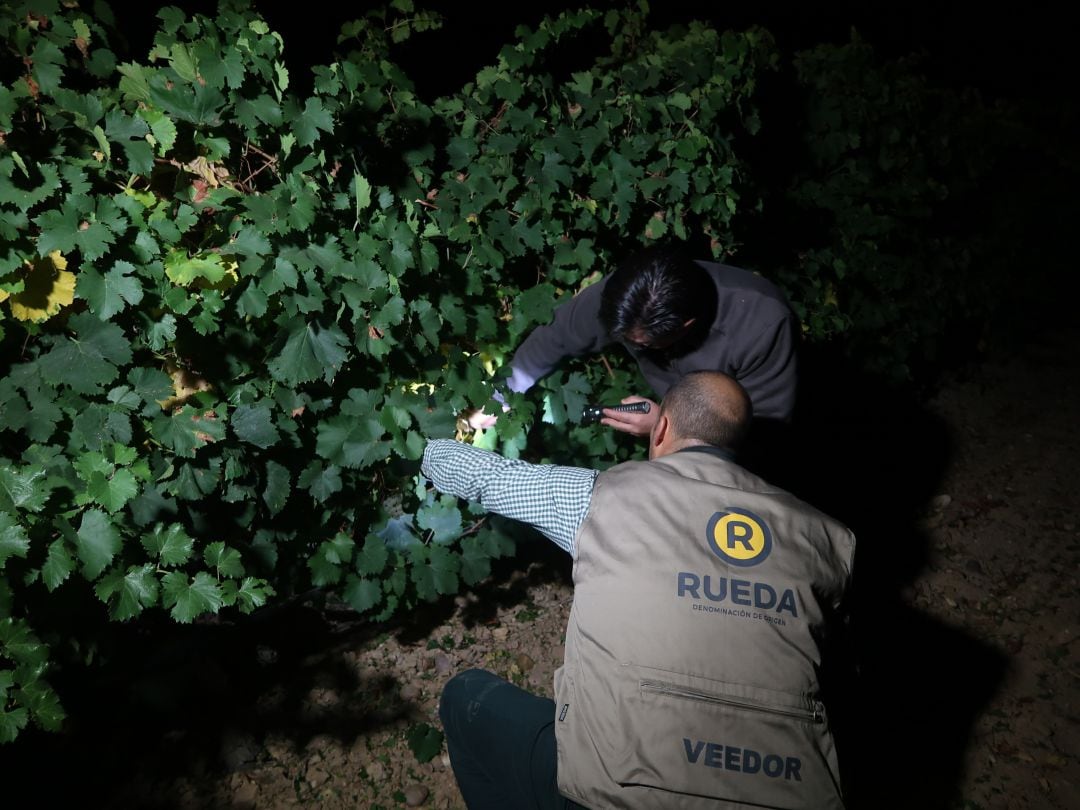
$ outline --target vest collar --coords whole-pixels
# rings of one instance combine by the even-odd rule
[[[735,454],[729,450],[710,445],[697,445],[680,449],[675,453],[692,452],[700,452],[715,456],[729,462],[735,462]]]

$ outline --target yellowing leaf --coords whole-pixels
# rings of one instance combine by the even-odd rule
[[[214,288],[231,275],[234,280],[226,286],[230,286],[237,279],[235,271],[236,262],[214,253],[209,253],[189,258],[184,250],[173,250],[165,258],[164,264],[167,277],[175,284],[182,286],[195,285],[205,288]]]
[[[482,364],[488,376],[493,376],[498,368],[503,365],[503,353],[490,353],[482,350],[479,354]]]
[[[212,385],[196,372],[177,365],[170,361],[166,361],[166,371],[171,379],[174,395],[164,400],[158,400],[158,404],[165,410],[171,410],[184,404],[193,396],[200,392],[212,390]]]
[[[151,208],[156,204],[157,200],[156,196],[152,192],[146,191],[139,191],[129,186],[124,189],[124,193],[133,198],[147,208]]]
[[[232,184],[227,182],[228,171],[223,165],[210,163],[205,157],[199,156],[189,162],[181,165],[189,172],[202,180],[211,187],[215,188],[223,184],[231,186]]]
[[[195,279],[194,286],[199,289],[208,289],[215,290],[222,293],[226,292],[238,283],[239,277],[237,272],[238,264],[232,257],[222,256],[222,266],[224,269],[224,274],[221,279],[216,282],[212,282],[205,278]]]
[[[201,178],[214,187],[218,187],[218,179],[213,167],[204,157],[200,156],[183,165],[187,170]]]
[[[826,294],[824,298],[824,304],[827,306],[838,307],[839,303],[838,302],[835,286],[830,283],[826,289]]]
[[[32,263],[27,263],[23,272],[24,288],[22,292],[11,294],[9,298],[9,307],[14,318],[23,321],[42,322],[55,315],[64,307],[70,305],[74,301],[75,276],[66,270],[67,260],[57,251],[52,251],[45,257],[37,259]],[[5,294],[0,300],[9,297]]]

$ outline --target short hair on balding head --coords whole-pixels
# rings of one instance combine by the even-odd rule
[[[672,430],[679,439],[700,442],[718,447],[733,449],[742,441],[748,429],[752,414],[751,401],[742,386],[733,378],[720,372],[698,371],[683,376],[667,393],[662,402],[661,413],[668,416]]]

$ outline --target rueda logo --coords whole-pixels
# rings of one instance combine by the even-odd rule
[[[757,565],[766,559],[771,551],[773,542],[771,532],[762,519],[747,510],[728,508],[727,510],[716,512],[710,519],[707,525],[706,536],[710,549],[722,559],[730,564],[742,567]]]

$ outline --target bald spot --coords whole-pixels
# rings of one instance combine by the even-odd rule
[[[661,414],[667,416],[675,439],[687,443],[702,443],[725,448],[735,448],[748,428],[752,413],[751,402],[744,389],[734,378],[719,372],[702,371],[688,374],[677,382],[667,393],[661,405]]]

